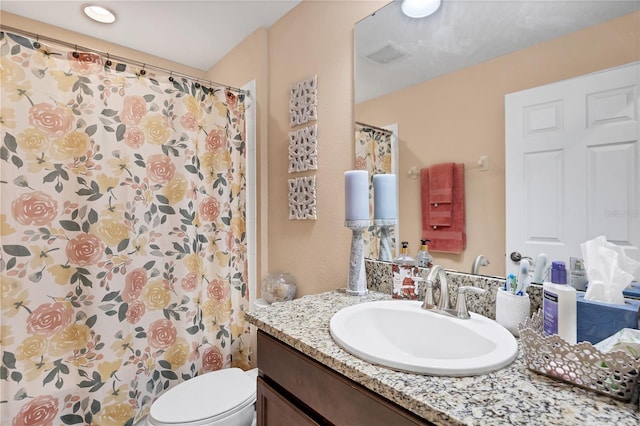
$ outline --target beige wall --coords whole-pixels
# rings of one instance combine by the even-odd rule
[[[237,87],[241,87],[253,80],[256,80],[256,91],[254,95],[256,100],[256,155],[257,215],[257,250],[258,256],[256,270],[259,281],[268,271],[268,252],[267,248],[268,214],[268,169],[267,164],[268,142],[267,132],[269,116],[268,111],[269,88],[268,73],[268,33],[266,29],[262,28],[253,33],[231,52],[223,58],[207,72],[207,79]]]
[[[358,105],[355,112],[356,120],[380,126],[395,122],[399,124],[400,239],[409,241],[411,249],[416,251],[421,232],[419,180],[410,179],[406,171],[413,166],[420,168],[446,161],[464,162],[466,167],[474,167],[480,155],[489,155],[490,171],[469,170],[465,172],[466,190],[467,248],[462,255],[432,253],[437,263],[449,268],[469,271],[476,255],[484,254],[491,260],[491,266],[481,269],[482,273],[505,275],[504,95],[513,92],[635,61],[640,60],[640,13],[634,13],[620,18],[429,81]]]
[[[350,1],[304,1],[269,29],[269,119],[268,128],[269,148],[268,159],[269,181],[269,228],[268,233],[269,271],[286,270],[295,276],[298,286],[298,296],[346,287],[347,280],[351,234],[344,226],[344,172],[354,167],[353,130],[353,29],[356,22],[388,2]],[[289,86],[317,74],[318,82],[318,171],[288,174],[289,90]],[[317,220],[288,220],[288,178],[315,174],[317,182]]]

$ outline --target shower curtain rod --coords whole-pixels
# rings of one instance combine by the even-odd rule
[[[248,96],[250,95],[248,90],[242,89],[219,83],[206,79],[196,77],[151,64],[138,61],[124,57],[109,54],[109,53],[71,43],[50,37],[45,36],[16,28],[0,24],[0,30],[6,32],[17,33],[29,37],[34,38],[38,41],[42,40],[54,43],[73,49],[86,52],[94,53],[104,57],[144,68],[149,68],[169,74],[171,76],[180,76],[196,82],[207,82],[212,85],[222,86]]]
[[[357,121],[355,121],[355,124],[363,127],[367,127],[371,128],[375,130],[381,131],[387,133],[393,133],[391,130],[382,128],[372,125]]]

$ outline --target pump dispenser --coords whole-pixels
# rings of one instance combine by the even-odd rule
[[[551,267],[551,282],[543,282],[543,330],[545,336],[556,334],[571,344],[576,344],[577,336],[577,324],[576,320],[577,312],[576,290],[567,284],[567,273],[564,262],[558,261],[553,261]]]
[[[415,259],[408,254],[408,242],[404,241],[401,244],[401,253],[393,262],[392,266],[393,276],[393,284],[392,297],[394,298],[415,300],[417,298],[415,282],[413,278],[417,275],[417,268],[415,265]]]
[[[416,266],[426,268],[430,268],[433,263],[433,258],[428,251],[428,243],[431,240],[425,239],[421,239],[421,247],[416,256]]]

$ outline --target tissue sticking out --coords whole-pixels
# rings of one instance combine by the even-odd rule
[[[607,241],[605,236],[599,236],[580,245],[588,281],[588,285],[585,296],[586,300],[617,304],[624,304],[623,290],[631,283],[640,270],[640,263],[626,255],[623,248]]]

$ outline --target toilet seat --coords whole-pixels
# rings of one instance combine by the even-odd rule
[[[149,417],[152,423],[157,426],[173,426],[178,425],[198,426],[218,421],[239,412],[255,402],[256,396],[256,387],[255,380],[249,375],[239,368],[229,368],[208,373],[195,377],[176,386],[165,393],[154,402],[150,410]]]

